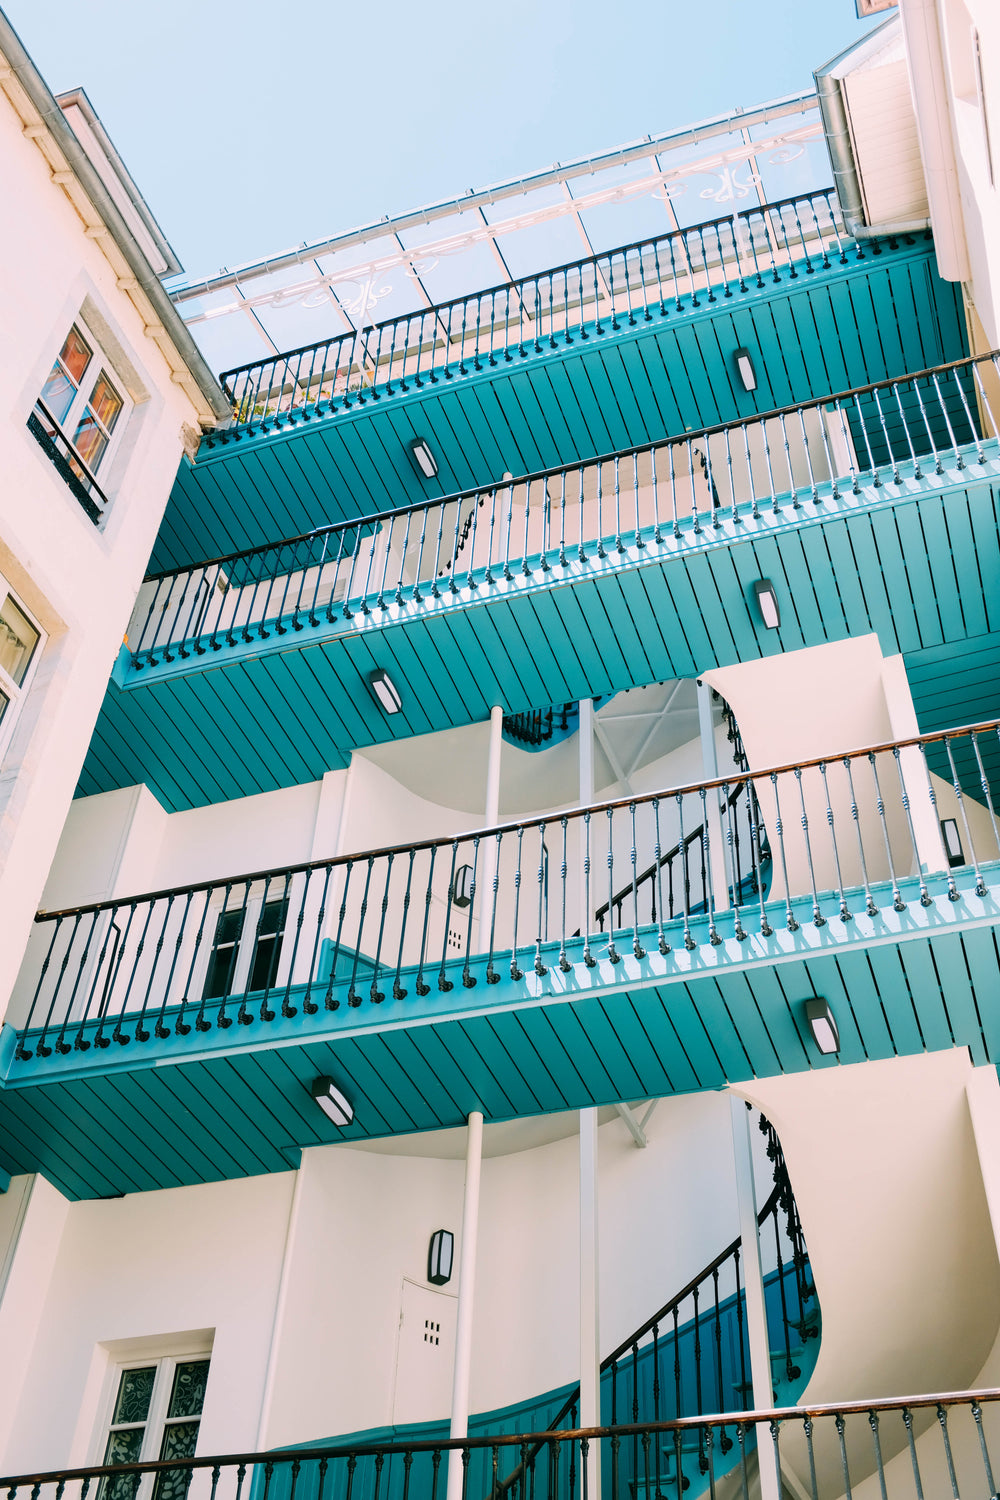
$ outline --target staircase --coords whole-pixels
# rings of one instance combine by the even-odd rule
[[[753,1406],[741,1242],[737,1239],[601,1362],[601,1424],[610,1429],[711,1413],[740,1412]],[[774,1185],[758,1216],[775,1405],[792,1405],[808,1384],[820,1346],[821,1318],[799,1218],[778,1137],[765,1116],[759,1117]],[[605,1472],[617,1474],[619,1499],[698,1500],[754,1447],[754,1433],[735,1423],[661,1435],[671,1440],[660,1445],[630,1431],[603,1439]],[[470,1500],[522,1500],[531,1491],[544,1444],[538,1439],[515,1446],[473,1450],[463,1493]],[[470,1417],[469,1436],[476,1439],[575,1429],[579,1424],[579,1384],[549,1392],[517,1406]],[[381,1494],[384,1500],[431,1500],[430,1491],[409,1480],[403,1466],[359,1450],[354,1461],[353,1496]],[[448,1438],[447,1421],[384,1429],[303,1444],[303,1451],[335,1444],[345,1452],[389,1443],[400,1450],[415,1443],[431,1446]],[[317,1500],[323,1488],[316,1461],[303,1459],[294,1477],[294,1500]],[[547,1493],[572,1499],[580,1494],[581,1477],[572,1459],[555,1477]],[[267,1480],[266,1500],[292,1500],[288,1469],[278,1469]],[[263,1476],[258,1478],[252,1500],[264,1500]]]

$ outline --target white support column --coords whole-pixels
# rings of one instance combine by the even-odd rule
[[[596,1107],[580,1110],[580,1402],[579,1425],[584,1428],[600,1426],[599,1261],[598,1170],[598,1124]],[[595,1442],[590,1447],[587,1460],[587,1494],[595,1499],[600,1496],[600,1444]]]
[[[482,1153],[483,1115],[477,1110],[468,1115],[465,1183],[459,1266],[457,1317],[450,1438],[455,1439],[465,1438],[468,1431],[474,1300]],[[447,1490],[447,1500],[461,1500],[463,1485],[463,1465],[460,1451],[454,1449],[449,1456]]]
[[[579,806],[588,807],[594,800],[594,711],[593,699],[579,700],[579,745]],[[581,934],[586,936],[592,920],[593,898],[590,903],[591,913],[587,912],[585,864],[586,850],[585,826],[582,819],[576,819],[576,824],[579,852],[579,925]]]
[[[487,771],[484,827],[493,828],[499,821],[503,706],[495,705],[491,710]],[[497,848],[495,838],[481,844],[480,872],[476,882],[481,893],[478,903],[480,918],[479,934],[481,940],[488,935],[493,913],[493,885],[497,872]]]
[[[732,1093],[730,1097],[736,1183],[742,1246],[742,1259],[754,1410],[767,1410],[773,1408],[773,1391],[758,1227],[756,1195],[754,1184],[749,1112],[743,1099]],[[781,1500],[781,1490],[773,1444],[767,1427],[758,1430],[757,1450],[759,1463],[762,1500]]]
[[[717,912],[728,910],[730,905],[729,892],[730,865],[723,818],[720,808],[721,793],[713,790],[706,798],[706,814],[708,834],[708,846],[711,863],[713,904]],[[700,680],[697,686],[698,713],[704,777],[707,781],[719,778],[719,772],[712,709],[712,688]]]
[[[491,710],[486,794],[485,817],[486,826],[490,827],[499,822],[501,757],[502,747],[502,722],[504,713],[503,706],[495,705]]]

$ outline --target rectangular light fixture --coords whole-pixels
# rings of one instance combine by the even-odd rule
[[[940,824],[942,836],[949,866],[953,868],[964,864],[965,860],[956,819],[943,819]]]
[[[840,1048],[839,1032],[831,1008],[824,998],[815,998],[806,1001],[805,1014],[816,1045],[822,1054],[829,1055],[838,1053]]]
[[[370,674],[368,680],[370,689],[373,695],[386,714],[392,715],[400,711],[402,702],[400,693],[386,671],[380,668]]]
[[[740,347],[735,351],[733,356],[740,379],[746,392],[753,392],[757,386],[757,376],[755,366],[751,355],[748,349],[744,347]]]
[[[445,1285],[452,1276],[454,1253],[454,1236],[452,1232],[444,1229],[439,1229],[432,1235],[429,1246],[427,1280],[434,1285]]]
[[[423,439],[415,439],[410,442],[409,447],[412,459],[419,472],[424,478],[431,479],[436,477],[438,473],[438,465],[428,443]]]
[[[776,629],[780,624],[780,611],[776,593],[773,583],[768,579],[761,579],[754,583],[754,593],[765,627],[769,629]]]
[[[311,1087],[312,1096],[329,1119],[340,1128],[349,1125],[354,1117],[354,1107],[329,1076],[323,1076],[315,1079]]]

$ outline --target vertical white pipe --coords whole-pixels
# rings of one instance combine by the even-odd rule
[[[721,807],[722,794],[716,789],[706,796],[706,816],[708,835],[708,845],[712,868],[712,897],[716,912],[729,909],[729,856]],[[699,724],[704,776],[707,781],[719,778],[719,771],[712,708],[712,688],[700,680],[697,685]]]
[[[450,1438],[455,1439],[466,1438],[468,1430],[475,1280],[482,1154],[483,1116],[478,1110],[468,1115],[465,1183],[459,1266],[457,1317]],[[460,1450],[452,1450],[449,1457],[447,1489],[447,1500],[461,1500],[463,1485],[463,1464]]]
[[[598,1124],[596,1107],[580,1110],[580,1402],[579,1425],[584,1428],[600,1426],[599,1253],[598,1180]],[[600,1494],[600,1444],[595,1442],[590,1445],[587,1462],[587,1493],[596,1499]]]
[[[594,710],[593,699],[579,700],[579,728],[578,743],[579,765],[579,803],[582,808],[588,806],[594,801]],[[579,890],[580,932],[585,936],[589,929],[592,918],[593,898],[590,903],[591,913],[586,911],[586,883],[584,867],[586,848],[584,821],[576,818],[576,835],[579,842]]]
[[[502,723],[504,711],[502,706],[496,705],[491,710],[486,792],[485,825],[490,828],[499,822],[501,757],[502,743]]]
[[[768,1410],[774,1406],[770,1358],[753,1168],[749,1112],[743,1099],[732,1093],[730,1097],[735,1170],[742,1251],[743,1282],[746,1300],[748,1337],[754,1410]],[[757,1431],[757,1444],[762,1500],[782,1500],[777,1465],[769,1428],[766,1424]]]
[[[487,770],[484,827],[493,828],[499,821],[503,706],[495,705],[491,710]],[[477,901],[479,916],[479,943],[481,948],[487,943],[493,917],[494,895],[493,886],[497,873],[498,848],[494,837],[481,843],[480,873],[477,878],[477,885],[481,895]]]

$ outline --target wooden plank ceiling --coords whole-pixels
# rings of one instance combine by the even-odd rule
[[[152,559],[154,572],[303,533],[317,526],[487,484],[509,471],[515,476],[624,449],[958,358],[968,351],[959,288],[937,277],[931,244],[922,240],[760,288],[681,312],[654,304],[652,321],[541,353],[457,378],[446,386],[402,393],[296,427],[208,449],[181,465]],[[426,438],[440,465],[435,481],[420,479],[406,449],[413,437]],[[760,381],[755,392],[746,393],[735,376],[732,353],[741,345],[753,351]]]
[[[720,666],[875,632],[885,654],[905,655],[923,729],[948,727],[1000,713],[993,668],[1000,622],[1000,466],[995,458],[978,466],[805,507],[798,522],[763,518],[652,547],[577,564],[540,578],[498,580],[489,590],[443,597],[354,618],[145,670],[110,686],[78,787],[81,796],[145,781],[170,811],[310,781],[347,764],[353,748],[483,720],[498,701],[510,713],[699,673]],[[384,667],[403,692],[403,711],[390,718],[381,713],[367,688],[367,675]],[[763,577],[778,584],[781,628],[767,631],[753,602],[753,583]]]
[[[613,1102],[717,1088],[752,1078],[965,1046],[976,1063],[1000,1063],[1000,1015],[994,1002],[1000,980],[1000,866],[986,867],[987,895],[975,896],[971,873],[962,876],[959,902],[940,895],[929,909],[920,906],[916,879],[901,882],[908,909],[842,923],[833,914],[823,929],[810,924],[810,903],[802,904],[800,931],[789,934],[776,911],[773,936],[685,951],[681,942],[663,959],[652,942],[646,958],[574,966],[571,974],[526,979],[397,1002],[387,999],[374,1018],[368,1006],[290,1022],[254,1023],[239,1050],[204,1051],[205,1040],[176,1038],[111,1055],[75,1052],[40,1063],[11,1065],[13,1034],[7,1029],[0,1050],[6,1076],[0,1091],[0,1168],[12,1173],[38,1170],[71,1198],[106,1196],[289,1169],[304,1146],[460,1125],[474,1107],[492,1121]],[[833,1006],[842,1039],[839,1056],[822,1057],[810,1040],[802,1002],[818,993]],[[315,1076],[332,1075],[355,1105],[355,1121],[343,1132],[330,1125],[308,1094]]]

